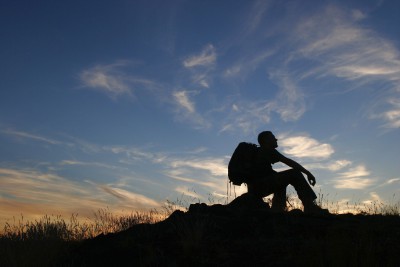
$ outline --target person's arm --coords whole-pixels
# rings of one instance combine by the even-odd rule
[[[294,169],[298,170],[307,175],[307,178],[310,184],[313,186],[316,184],[316,180],[312,173],[306,169],[301,165],[295,161],[291,159],[284,156],[278,152],[279,156],[279,161],[280,161],[285,164]]]

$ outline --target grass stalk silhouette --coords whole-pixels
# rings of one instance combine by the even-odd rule
[[[0,236],[1,239],[6,239],[15,241],[38,240],[78,241],[94,237],[102,233],[105,234],[117,232],[125,230],[135,225],[142,223],[154,223],[166,218],[167,214],[153,210],[146,212],[133,212],[127,215],[115,215],[108,208],[104,209],[99,209],[94,215],[94,219],[90,220],[80,221],[77,214],[72,214],[67,222],[61,215],[45,215],[39,219],[32,221],[25,221],[23,214],[17,221],[14,217],[12,223],[7,222],[4,227],[3,232]]]

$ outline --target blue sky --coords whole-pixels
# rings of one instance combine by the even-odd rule
[[[208,203],[208,199],[223,200],[227,187],[227,163],[238,141],[255,142],[259,131],[272,130],[279,139],[279,150],[308,168],[317,178],[316,190],[337,203],[373,201],[391,202],[398,199],[400,184],[399,150],[400,104],[400,5],[399,1],[208,1],[6,1],[0,3],[0,151],[0,212],[2,221],[22,213],[26,218],[47,214],[80,214],[87,217],[98,209],[108,207],[113,211],[127,211],[160,207],[167,200],[174,201],[183,195]],[[278,164],[274,167],[280,171],[285,167]],[[236,192],[246,192],[242,186]]]

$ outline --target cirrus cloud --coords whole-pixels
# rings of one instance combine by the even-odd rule
[[[156,88],[157,84],[150,80],[135,76],[129,73],[126,68],[132,65],[132,62],[127,60],[120,60],[110,64],[100,64],[82,71],[79,76],[83,87],[104,93],[114,99],[121,96],[128,96],[132,97],[135,89],[140,87],[149,88]]]
[[[185,110],[190,113],[194,113],[195,111],[195,106],[193,102],[189,99],[189,92],[187,91],[178,91],[173,93],[173,96],[176,101],[177,104]]]
[[[172,94],[173,99],[177,107],[176,116],[176,120],[187,121],[193,124],[196,128],[200,129],[209,128],[211,125],[201,114],[196,111],[195,104],[190,98],[190,94],[196,93],[197,92],[182,90],[184,91],[177,91]]]
[[[117,212],[122,208],[126,210],[148,209],[150,207],[159,207],[160,203],[152,199],[136,193],[119,188],[106,185],[98,185],[90,181],[86,180],[82,182],[72,181],[60,175],[50,172],[45,172],[29,169],[0,168],[0,224],[2,219],[11,218],[17,214],[22,214],[29,219],[36,216],[43,216],[43,214],[56,214],[66,216],[76,213],[90,218],[96,210],[101,209],[107,206],[112,210]]]
[[[115,63],[106,65],[97,65],[91,68],[82,71],[80,75],[81,82],[82,82],[84,87],[91,88],[91,89],[101,91],[113,97],[124,95],[133,95],[129,84],[127,75],[121,71],[121,68],[126,66],[129,63],[126,61],[120,61]]]
[[[184,67],[189,68],[197,67],[202,66],[208,66],[214,64],[216,61],[216,52],[215,48],[212,44],[208,44],[202,51],[201,53],[197,55],[191,56],[184,60],[183,63]]]
[[[325,159],[330,157],[334,153],[334,149],[330,144],[322,143],[314,139],[307,136],[297,136],[287,137],[283,136],[279,142],[280,145],[285,153],[295,157],[302,158]]]
[[[351,168],[347,171],[339,173],[339,177],[334,182],[334,186],[335,188],[346,189],[364,189],[374,184],[374,179],[368,178],[369,174],[370,176],[370,171],[363,165],[358,165],[358,166]]]

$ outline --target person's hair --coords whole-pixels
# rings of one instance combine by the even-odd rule
[[[263,141],[264,140],[267,138],[272,136],[273,135],[271,131],[265,131],[261,132],[258,136],[258,142],[261,146],[261,144]]]

